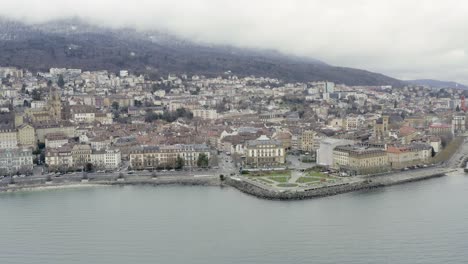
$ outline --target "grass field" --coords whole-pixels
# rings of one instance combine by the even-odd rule
[[[269,176],[271,177],[267,177],[267,179],[272,180],[279,183],[287,183],[291,177],[289,176]]]

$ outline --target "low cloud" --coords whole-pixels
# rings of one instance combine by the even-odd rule
[[[468,29],[468,2],[453,0],[438,1],[434,0],[419,1],[391,0],[357,0],[353,1],[341,0],[291,0],[285,1],[271,0],[132,0],[113,1],[109,0],[18,0],[1,3],[0,15],[33,23],[43,22],[55,19],[71,17],[79,17],[96,24],[114,27],[130,26],[139,29],[153,29],[169,31],[177,35],[197,41],[246,47],[275,49],[285,53],[316,58],[334,65],[354,67],[383,73],[399,78],[433,78],[468,83],[468,77],[465,70],[468,66],[468,60],[466,54],[468,38],[465,33]]]

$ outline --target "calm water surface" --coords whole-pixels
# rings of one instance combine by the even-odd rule
[[[0,263],[5,264],[40,264],[97,263],[101,264],[166,263],[326,263],[468,263],[468,176],[459,175],[369,191],[352,193],[312,200],[288,202],[261,200],[229,188],[172,186],[166,187],[104,187],[0,194]]]

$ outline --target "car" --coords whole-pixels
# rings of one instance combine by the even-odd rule
[[[133,174],[134,172],[133,171],[129,171],[129,172],[126,173],[128,174]]]
[[[162,172],[167,172],[169,170],[163,169]]]
[[[174,169],[169,170],[172,172],[173,172],[176,170]]]

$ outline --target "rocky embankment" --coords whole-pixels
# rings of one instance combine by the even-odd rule
[[[225,183],[245,193],[261,198],[279,200],[295,200],[306,199],[329,196],[344,193],[368,189],[377,188],[427,179],[444,176],[448,171],[442,168],[428,168],[419,170],[398,173],[376,176],[360,177],[358,181],[325,186],[318,186],[305,189],[297,188],[293,188],[290,190],[278,189],[268,186],[252,182],[242,177],[230,177],[226,179]]]

